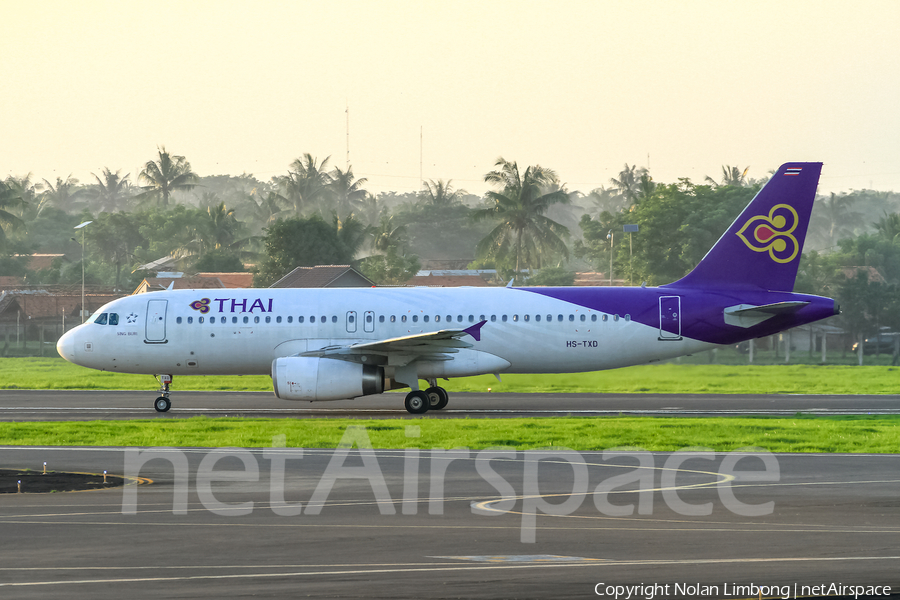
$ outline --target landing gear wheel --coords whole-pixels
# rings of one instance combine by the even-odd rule
[[[412,391],[405,397],[405,407],[408,412],[412,414],[423,414],[429,410],[430,406],[430,399],[428,394],[423,391]]]
[[[171,407],[171,402],[168,397],[160,396],[154,401],[154,406],[157,412],[167,412]]]
[[[428,394],[430,402],[429,410],[441,410],[448,404],[449,396],[446,390],[441,387],[435,386],[427,389],[425,394]]]

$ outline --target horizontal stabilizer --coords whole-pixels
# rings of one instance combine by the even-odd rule
[[[759,306],[744,304],[732,306],[724,309],[724,319],[726,324],[739,327],[748,328],[756,325],[778,315],[791,314],[808,305],[810,302],[796,301],[791,302],[782,302]]]

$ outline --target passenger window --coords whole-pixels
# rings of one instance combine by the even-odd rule
[[[216,322],[216,317],[212,316],[214,317],[210,317],[210,323],[213,324]]]
[[[602,321],[605,322],[608,320],[608,316],[609,315],[605,314],[603,315],[602,316]]]
[[[379,316],[379,321],[380,323],[384,323],[385,321],[385,317],[382,315]]]
[[[407,321],[407,317],[408,316],[405,315],[401,316],[401,322],[405,322],[404,323]]]
[[[188,318],[187,316],[187,322],[188,324],[192,324],[193,322],[193,317],[189,316]]]
[[[232,323],[235,324],[239,321],[238,320],[237,316],[233,316],[232,319]]]
[[[619,315],[617,314],[615,314],[613,318],[614,321],[618,321],[619,319]]]
[[[255,316],[254,319],[254,323],[258,324],[260,322],[260,318],[259,316]]]
[[[583,314],[581,316],[580,314],[580,319],[582,322],[586,321],[586,316],[587,315]]]
[[[491,315],[490,319],[492,323],[493,322],[496,322],[496,315]]]
[[[366,317],[366,323],[372,323],[373,321],[373,317],[371,314],[367,314]]]
[[[460,322],[460,324],[463,320],[463,315],[458,315],[457,318],[457,322]]]
[[[425,323],[429,322],[429,317],[428,315],[424,315],[423,318],[423,322],[425,322]]]
[[[631,319],[630,314],[626,314],[625,316],[625,320],[628,321],[632,320]]]
[[[557,321],[562,322],[564,318],[562,314],[560,314],[559,313]]]
[[[243,323],[245,324],[249,323],[249,316],[244,316],[243,319]]]
[[[202,324],[203,322],[204,324],[204,318],[205,317],[201,316],[198,318],[198,322]]]
[[[337,323],[337,316],[332,316],[332,323]],[[323,321],[325,320],[323,316]]]
[[[541,315],[539,314],[538,313],[535,317],[536,322],[540,322],[541,320]]]
[[[479,316],[479,322],[487,320],[486,319],[485,314],[484,316],[483,314]]]
[[[514,315],[513,316],[513,321],[516,322],[517,322],[519,318],[517,314],[516,314]]]
[[[524,314],[524,321],[528,322],[530,318],[530,316],[526,314],[525,316]]]
[[[95,321],[96,324],[103,325],[107,324],[108,315],[107,313],[103,313],[99,315]]]
[[[552,322],[553,319],[551,314],[548,314],[546,318],[547,322]]]
[[[111,325],[118,325],[119,321],[119,315],[116,313],[110,313],[109,316],[108,324]]]
[[[281,316],[277,316],[276,319],[276,323],[280,323],[282,322],[282,318]],[[269,317],[268,316],[267,319],[267,323],[269,319]]]
[[[412,317],[412,321],[414,322],[418,322],[418,315],[413,315]]]
[[[304,316],[298,316],[298,323],[300,324],[304,323]]]
[[[177,324],[181,324],[182,322],[182,316],[181,318],[180,316],[176,318],[176,322]]]
[[[570,313],[568,321],[573,322],[575,319],[573,314],[571,314]]]
[[[391,315],[390,320],[391,324],[392,323],[396,322],[396,317],[395,315]]]
[[[596,314],[592,314],[591,316],[591,320],[592,322],[596,322],[597,320],[597,316]]]
[[[474,315],[470,315],[468,316],[468,320],[471,324],[472,323],[474,322]]]
[[[435,318],[435,323],[440,322],[441,318],[440,315],[436,315]]]
[[[355,317],[352,315],[348,315],[348,322],[350,323],[354,323],[355,321]]]
[[[507,315],[502,315],[501,319],[503,323],[504,322],[507,322],[508,318]]]
[[[314,316],[310,316],[310,323],[315,323],[316,321],[316,317]]]

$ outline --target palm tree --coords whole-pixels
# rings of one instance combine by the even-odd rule
[[[50,183],[47,179],[43,179],[45,190],[42,195],[47,202],[67,212],[72,212],[81,208],[79,198],[84,195],[85,190],[81,189],[77,190],[73,189],[79,184],[78,180],[69,175],[64,181],[61,177],[57,177],[55,185]]]
[[[638,169],[635,165],[630,166],[626,163],[618,178],[611,178],[610,182],[625,201],[625,205],[636,204],[641,199],[647,195],[648,189],[652,194],[652,190],[655,186],[652,181],[646,168],[642,168]]]
[[[838,195],[831,193],[829,198],[817,201],[814,205],[811,217],[813,225],[818,229],[827,231],[828,243],[827,248],[833,248],[842,237],[852,234],[856,226],[862,225],[861,213],[852,210],[851,208],[858,198],[854,196],[844,194]]]
[[[96,213],[107,212],[112,213],[124,208],[124,203],[128,196],[126,192],[130,186],[128,181],[129,173],[121,178],[119,169],[114,173],[108,168],[102,168],[103,179],[93,173],[97,183],[85,193],[93,199],[95,204],[94,209]]]
[[[8,210],[24,207],[24,202],[19,191],[1,181],[0,182],[0,247],[4,246],[6,242],[6,230],[10,230],[23,225],[22,220]]]
[[[501,190],[487,192],[486,199],[492,206],[474,211],[473,218],[477,221],[495,217],[501,221],[476,247],[476,257],[481,258],[505,258],[511,255],[515,258],[515,268],[517,276],[523,266],[529,268],[540,266],[543,252],[556,252],[568,258],[568,249],[562,238],[569,235],[568,229],[543,214],[554,204],[570,202],[568,194],[562,188],[547,193],[544,188],[557,180],[555,172],[536,165],[527,168],[521,177],[516,163],[507,161],[501,157],[495,164],[498,169],[485,175],[485,182],[498,186]]]
[[[430,180],[423,182],[424,189],[420,193],[420,197],[429,205],[436,208],[448,207],[461,202],[460,197],[466,193],[465,190],[454,190],[452,186],[452,180],[444,181],[440,179],[436,181]]]
[[[873,224],[879,236],[889,242],[894,243],[900,241],[900,213],[893,213],[889,214],[885,212],[883,217]]]
[[[336,203],[336,210],[339,215],[347,215],[351,214],[354,208],[358,208],[366,197],[368,193],[361,186],[367,182],[367,178],[361,178],[354,180],[354,176],[352,170],[352,166],[348,166],[346,170],[342,171],[339,167],[335,167],[329,175],[330,179],[329,187]]]
[[[309,153],[305,153],[303,156],[293,161],[290,166],[288,175],[276,179],[284,188],[285,196],[294,208],[295,215],[299,218],[304,210],[314,205],[327,197],[331,180],[326,170],[330,156],[324,159],[321,164],[317,164],[317,159]]]
[[[721,182],[717,182],[708,176],[704,180],[713,187],[726,186],[744,187],[748,184],[746,177],[749,170],[749,165],[742,170],[738,167],[726,165],[722,165],[722,178]]]
[[[21,177],[8,176],[5,182],[6,186],[21,200],[21,204],[17,205],[22,208],[22,218],[28,222],[38,217],[46,205],[46,199],[38,194],[41,184],[35,184],[31,181],[33,174],[29,173]]]
[[[285,213],[284,207],[288,204],[287,198],[271,190],[266,196],[259,196],[258,200],[256,199],[257,193],[255,192],[248,196],[251,211],[253,212],[253,219],[257,226],[265,227]]]
[[[199,177],[191,171],[191,166],[184,156],[171,156],[163,146],[158,148],[158,161],[148,161],[139,175],[139,183],[146,183],[143,187],[146,191],[137,197],[141,199],[150,198],[156,198],[158,206],[161,202],[163,207],[168,207],[170,194],[175,190],[186,191],[192,189],[198,185]]]
[[[351,213],[341,220],[336,212],[333,216],[333,224],[339,242],[346,251],[346,255],[354,259],[365,244],[366,238],[370,232],[368,228]]]
[[[407,234],[406,225],[401,225],[397,226],[393,221],[393,216],[389,217],[382,213],[380,220],[379,226],[374,229],[373,234],[373,246],[376,251],[385,254],[391,251],[398,251],[406,245],[407,241],[406,234]]]

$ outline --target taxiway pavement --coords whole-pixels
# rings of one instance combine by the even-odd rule
[[[791,415],[799,413],[840,415],[849,414],[900,414],[900,395],[733,395],[711,394],[570,394],[452,393],[447,409],[426,413],[431,418],[496,418],[530,416],[584,416],[627,415],[700,416]],[[148,391],[40,391],[0,390],[0,421],[176,418],[203,415],[212,417],[229,416],[284,418],[346,417],[351,418],[412,418],[403,408],[403,393],[392,393],[352,400],[325,402],[293,402],[280,400],[269,392],[173,392],[172,409],[166,413],[157,413],[151,405],[158,394]]]
[[[745,473],[729,480],[728,455],[696,456],[678,463],[672,454],[615,457],[594,453],[548,457],[522,452],[493,457],[461,452],[348,451],[346,456],[324,450],[257,449],[251,450],[158,449],[145,454],[117,448],[34,448],[0,447],[3,467],[38,469],[44,460],[57,470],[128,472],[152,479],[153,483],[96,492],[33,495],[0,494],[0,596],[10,598],[387,598],[591,598],[611,585],[670,585],[658,598],[732,597],[733,586],[798,586],[828,584],[887,586],[900,591],[900,455],[778,455],[767,459],[743,455],[735,469],[769,473],[763,481]],[[718,586],[717,594],[679,593],[675,585]],[[132,457],[154,457],[138,468],[126,468],[126,452]],[[740,514],[749,508],[768,506],[768,515]],[[240,479],[224,480],[228,471]]]

